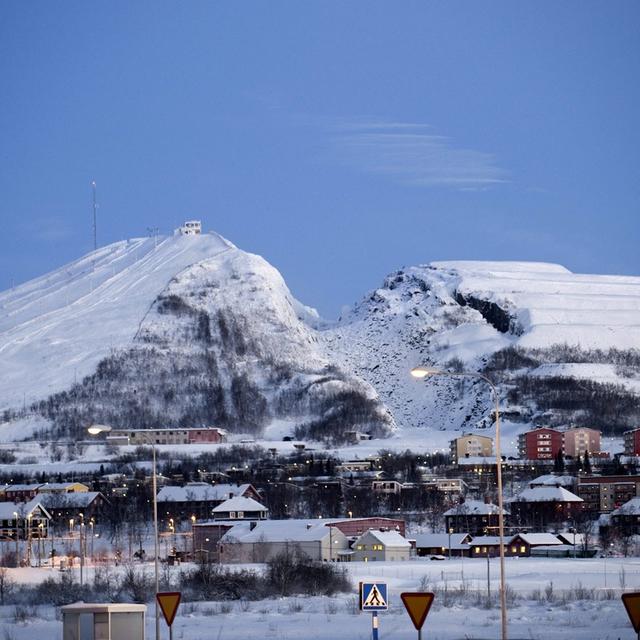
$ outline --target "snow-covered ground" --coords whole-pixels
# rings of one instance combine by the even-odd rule
[[[366,640],[371,637],[371,616],[357,612],[357,581],[383,581],[388,583],[390,610],[380,614],[380,639],[407,640],[415,638],[416,634],[400,601],[400,592],[435,588],[437,595],[423,631],[424,640],[496,639],[500,637],[500,613],[495,604],[486,608],[482,602],[486,591],[487,562],[483,559],[455,559],[439,562],[420,560],[400,563],[346,564],[354,586],[353,592],[332,597],[292,597],[258,601],[182,603],[174,625],[175,640],[244,640],[255,637],[282,640]],[[629,640],[636,638],[620,600],[620,593],[640,590],[640,558],[578,559],[506,558],[507,586],[515,595],[508,605],[509,639],[516,640]],[[17,640],[62,639],[61,623],[54,608],[42,602],[25,622],[16,622],[13,605],[0,608],[0,637]],[[33,569],[11,570],[11,576],[24,581],[38,581]],[[498,560],[490,560],[491,589],[495,598],[498,586]],[[147,638],[153,638],[153,610],[150,606],[147,619]],[[463,583],[467,592],[463,598],[454,595]],[[48,576],[52,571],[44,569],[39,574]]]

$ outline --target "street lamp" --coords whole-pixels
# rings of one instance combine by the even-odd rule
[[[502,462],[500,446],[500,423],[499,400],[498,392],[490,379],[482,374],[474,372],[450,372],[427,366],[421,366],[411,369],[411,375],[418,379],[423,379],[429,376],[470,377],[482,380],[490,386],[495,405],[495,425],[496,468],[498,501],[498,520],[500,563],[500,599],[502,640],[507,640],[506,590],[505,569],[504,540],[503,496],[502,483]]]
[[[152,448],[152,467],[153,485],[152,483],[153,499],[154,531],[154,564],[156,600],[155,605],[155,618],[156,640],[160,640],[160,611],[157,599],[157,595],[159,591],[158,540],[157,490],[156,445],[146,434],[139,433],[143,438]],[[107,425],[94,424],[87,428],[88,433],[92,435],[97,435],[110,432],[113,429]]]
[[[18,567],[20,566],[19,551],[19,515],[17,511],[14,511],[13,514],[15,517],[15,556],[16,554],[15,561],[15,566]]]

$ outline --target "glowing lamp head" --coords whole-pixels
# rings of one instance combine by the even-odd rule
[[[94,424],[87,428],[87,432],[92,435],[98,435],[101,433],[106,433],[111,431],[113,429],[109,426],[105,425]]]
[[[429,376],[434,375],[438,375],[442,373],[440,370],[432,367],[420,366],[413,368],[410,372],[412,376],[418,379],[422,379]]]

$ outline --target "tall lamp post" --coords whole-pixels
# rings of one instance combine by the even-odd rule
[[[504,536],[503,496],[502,479],[502,461],[500,445],[500,423],[499,400],[498,392],[490,379],[482,374],[474,372],[450,372],[427,366],[421,366],[411,369],[411,375],[416,378],[423,379],[430,376],[469,377],[479,379],[488,384],[492,393],[495,405],[495,438],[498,511],[499,548],[500,558],[500,597],[501,619],[501,640],[507,640],[506,588],[505,571]]]
[[[153,485],[152,483],[153,499],[154,531],[154,561],[155,583],[155,591],[156,595],[155,604],[155,618],[156,640],[160,640],[160,611],[157,599],[157,595],[159,592],[159,573],[158,560],[159,556],[158,551],[159,544],[158,527],[157,492],[157,485],[156,448],[155,443],[145,436],[145,440],[152,448],[152,467]],[[88,433],[92,435],[96,435],[109,432],[113,429],[109,426],[96,424],[87,428]]]

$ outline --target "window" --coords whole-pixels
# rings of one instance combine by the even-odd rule
[[[366,549],[366,545],[360,544],[358,545],[357,546],[357,550],[364,550]]]
[[[383,551],[384,549],[383,545],[381,544],[373,544],[372,546],[372,550],[377,551]]]
[[[235,511],[231,511],[229,515],[230,519],[235,519],[236,517],[236,513]]]
[[[526,552],[526,548],[523,544],[520,548],[521,553],[525,553]]]
[[[242,511],[238,511],[237,513],[237,517],[240,518],[244,518],[244,512]]]

